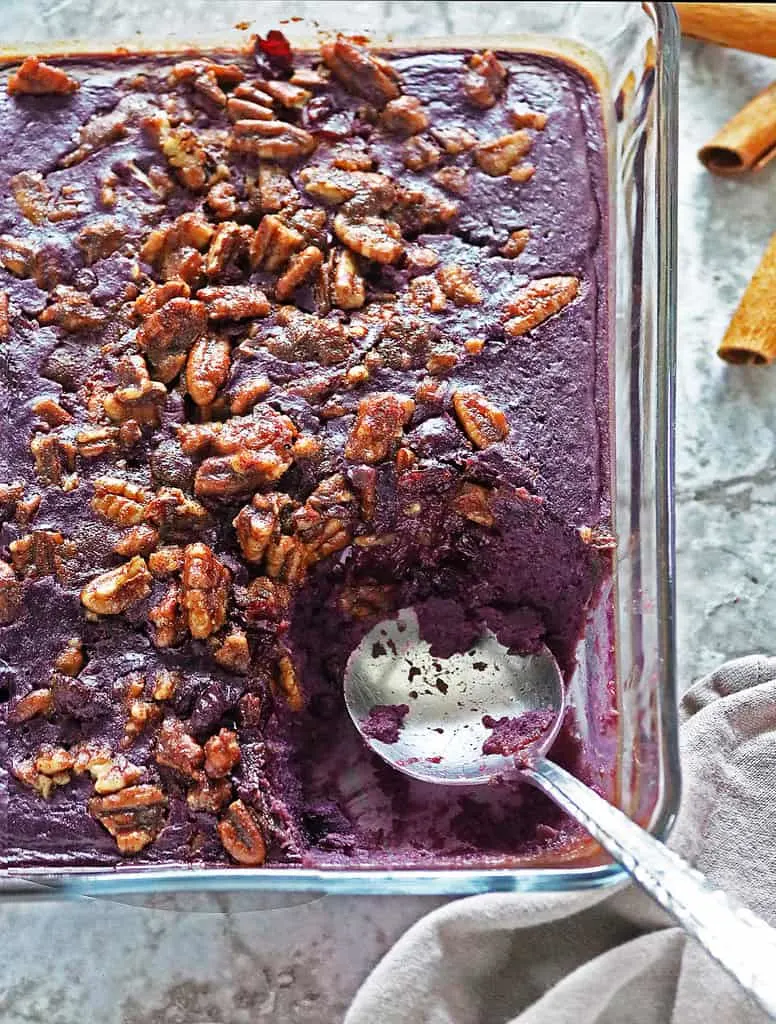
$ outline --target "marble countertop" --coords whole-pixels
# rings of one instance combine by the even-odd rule
[[[773,79],[775,62],[689,42],[682,53],[679,159],[679,296],[677,449],[678,623],[680,678],[683,686],[727,657],[772,648],[772,610],[776,596],[776,558],[771,558],[772,535],[765,518],[776,497],[776,369],[728,368],[717,359],[714,349],[775,225],[766,212],[774,209],[776,163],[759,175],[735,181],[718,180],[702,170],[694,151],[753,94]],[[337,1024],[360,982],[394,940],[417,918],[442,902],[439,898],[329,898],[273,909],[197,913],[148,908],[103,901],[12,903],[0,907],[0,933],[14,942],[13,953],[0,958],[0,1024],[79,1024],[257,1024],[265,1019],[296,1024]],[[496,25],[509,4],[466,4]],[[426,3],[427,17],[448,28],[445,4]],[[384,3],[385,18],[408,19],[403,4]],[[114,5],[96,2],[103,13]],[[0,24],[11,8],[0,9]]]

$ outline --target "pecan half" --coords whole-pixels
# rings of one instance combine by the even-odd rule
[[[182,368],[188,351],[205,332],[207,325],[207,311],[204,303],[183,297],[177,297],[168,301],[145,319],[137,334],[138,345],[146,352],[160,380],[168,384]]]
[[[404,165],[410,170],[419,172],[438,165],[441,159],[441,153],[438,147],[430,140],[421,136],[415,136],[406,141],[402,148],[402,157]]]
[[[197,297],[205,306],[208,319],[216,320],[227,319],[238,320],[255,317],[263,317],[269,313],[270,305],[264,293],[254,285],[230,285],[232,286],[208,287],[199,290]]]
[[[524,250],[530,239],[530,230],[526,228],[516,230],[510,233],[509,237],[499,251],[504,256],[511,259],[517,258]]]
[[[268,270],[275,272],[281,269],[296,251],[304,245],[304,237],[302,233],[286,224],[281,218],[273,214],[267,214],[262,219],[251,242],[250,257],[252,267],[264,266]]]
[[[232,799],[232,783],[226,778],[210,779],[201,773],[195,783],[187,790],[187,803],[190,809],[197,812],[220,813]]]
[[[114,545],[113,552],[127,559],[138,554],[146,557],[153,552],[159,541],[159,534],[157,530],[145,524],[130,527]]]
[[[8,94],[17,94],[21,93],[38,95],[51,94],[71,94],[80,88],[80,83],[75,79],[62,70],[44,62],[34,56],[29,56],[23,62],[9,77],[7,85]]]
[[[168,801],[162,790],[156,785],[135,785],[106,796],[91,798],[88,803],[89,812],[115,838],[120,854],[137,854],[155,839],[163,827]]]
[[[249,225],[242,225],[232,221],[227,221],[220,224],[213,235],[208,251],[205,263],[205,271],[209,278],[217,277],[221,274],[236,260],[246,253],[254,232]]]
[[[504,326],[506,333],[513,337],[521,336],[557,313],[570,303],[577,295],[579,287],[578,278],[571,276],[559,276],[535,280],[519,291],[504,307],[508,318]]]
[[[208,406],[214,401],[219,390],[227,380],[231,363],[231,346],[225,338],[206,336],[197,341],[189,352],[186,369],[186,384],[188,392],[198,406]]]
[[[181,605],[181,587],[177,584],[172,584],[157,604],[150,608],[148,614],[148,619],[154,627],[153,639],[155,646],[162,649],[179,645],[183,640],[186,634],[186,617]]]
[[[458,390],[453,395],[453,407],[464,432],[476,447],[482,449],[503,440],[509,432],[509,427],[504,413],[485,399],[480,393],[472,390]]]
[[[231,95],[227,100],[226,106],[228,119],[233,122],[251,120],[274,120],[274,114],[270,106],[263,105],[251,100]]]
[[[309,246],[292,257],[285,272],[276,282],[275,291],[276,298],[282,301],[289,299],[297,288],[311,277],[321,266],[323,262],[323,255],[320,249],[314,246]]]
[[[338,239],[350,249],[366,258],[382,264],[395,263],[401,256],[405,248],[399,225],[375,216],[368,216],[360,220],[353,219],[344,212],[339,212],[334,219],[333,230]]]
[[[66,481],[66,475],[74,470],[76,450],[72,444],[52,434],[38,434],[33,437],[30,443],[30,449],[34,459],[36,473],[41,482],[54,486],[62,486]]]
[[[181,604],[186,615],[189,630],[195,639],[205,639],[220,629],[225,624],[231,576],[228,570],[215,556],[211,548],[199,542],[186,546],[182,576]]]
[[[134,604],[148,596],[151,590],[152,577],[143,558],[137,555],[126,563],[100,575],[88,583],[83,589],[80,596],[82,604],[90,611],[102,615],[114,615],[122,613]]]
[[[357,309],[363,307],[366,297],[365,284],[364,279],[359,272],[357,263],[352,253],[346,249],[333,252],[332,259],[331,296],[334,305],[343,310]]]
[[[63,579],[63,561],[67,556],[68,548],[65,544],[63,536],[59,531],[36,530],[10,543],[9,548],[12,563],[17,573],[22,577],[35,579],[51,575]]]
[[[23,722],[40,715],[47,715],[53,709],[53,692],[49,689],[38,689],[32,691],[15,703],[9,714],[12,721],[17,722]]]
[[[451,299],[458,306],[481,304],[482,300],[481,291],[474,281],[471,272],[467,269],[457,264],[447,264],[436,270],[436,278],[446,296]]]
[[[400,96],[399,77],[395,69],[386,61],[375,56],[341,35],[333,42],[324,43],[321,47],[321,55],[325,63],[336,77],[342,82],[349,91],[361,96],[379,107]]]
[[[251,506],[244,506],[233,521],[241,551],[246,561],[253,564],[260,563],[271,539],[278,534],[279,512],[278,502],[276,496],[255,494]]]
[[[44,222],[48,216],[53,196],[49,187],[42,175],[38,172],[23,170],[12,176],[7,182],[12,195],[23,215],[32,223],[38,225]]]
[[[274,161],[291,161],[310,154],[317,144],[314,136],[302,128],[283,121],[250,119],[236,121],[232,127],[232,133],[229,137],[229,145],[233,151],[254,155],[263,160]]]
[[[481,143],[476,146],[474,152],[474,159],[480,169],[490,176],[502,176],[509,173],[512,169],[530,150],[532,143],[532,138],[526,130],[521,129],[485,143]]]
[[[167,718],[162,724],[156,740],[155,759],[158,764],[172,769],[189,778],[194,778],[197,771],[203,764],[205,760],[205,752],[202,747],[185,729],[181,721]]]
[[[21,611],[22,599],[22,587],[12,568],[7,562],[0,560],[0,625],[7,625],[15,621]]]
[[[264,863],[266,856],[266,845],[261,831],[255,819],[246,805],[239,799],[230,804],[224,817],[218,824],[219,837],[225,849],[236,862],[250,866],[258,866]]]
[[[57,671],[71,677],[76,677],[82,669],[85,663],[85,658],[82,640],[78,637],[72,637],[67,642],[65,647],[55,659],[54,666]]]
[[[209,642],[212,656],[216,663],[228,671],[241,675],[248,674],[250,667],[250,649],[246,633],[242,629],[233,628],[224,636],[211,637]]]
[[[218,734],[210,738],[205,744],[204,750],[206,758],[205,763],[205,773],[212,778],[220,778],[228,775],[239,761],[241,756],[237,733],[231,730],[222,728]]]
[[[484,109],[493,106],[504,89],[507,76],[507,71],[492,51],[488,50],[481,53],[472,54],[468,62],[468,70],[464,78],[462,86],[467,99],[473,104]]]
[[[148,504],[152,495],[144,488],[119,477],[97,477],[94,482],[94,492],[91,502],[92,509],[105,518],[122,526],[134,526],[142,522]]]
[[[58,284],[50,294],[51,303],[39,314],[38,321],[44,325],[57,325],[70,332],[76,332],[100,328],[107,322],[107,314],[105,310],[95,306],[89,296],[73,287]]]
[[[124,423],[130,420],[140,423],[157,426],[161,419],[161,412],[167,399],[167,391],[163,383],[151,379],[145,359],[140,354],[132,354],[122,357],[116,369],[119,385],[116,390],[106,395],[103,401],[103,408],[108,417],[115,422]],[[163,360],[158,366],[167,365]]]
[[[190,287],[186,282],[179,280],[171,280],[161,284],[153,284],[135,300],[134,307],[135,314],[142,317],[146,317],[155,312],[172,299],[180,297],[190,298]]]
[[[274,580],[279,580],[293,587],[299,586],[304,580],[307,569],[307,552],[304,544],[298,538],[282,535],[271,541],[265,556],[266,573]]]
[[[260,206],[262,212],[275,212],[294,208],[299,205],[299,194],[287,171],[279,165],[271,162],[260,162],[256,184]]]
[[[345,453],[347,459],[371,464],[379,462],[390,456],[398,445],[405,425],[409,422],[415,407],[414,401],[391,393],[376,393],[363,398],[359,405],[357,416],[347,441]]]

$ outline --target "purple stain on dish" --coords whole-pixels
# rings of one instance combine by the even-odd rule
[[[482,725],[493,731],[483,744],[482,751],[485,755],[515,756],[520,761],[524,751],[550,731],[557,715],[552,708],[530,710],[518,716],[506,716],[496,719],[489,715],[482,716]]]
[[[372,707],[368,716],[361,724],[361,730],[364,735],[372,739],[388,744],[396,743],[405,718],[409,713],[410,709],[406,703],[396,705],[376,705]]]

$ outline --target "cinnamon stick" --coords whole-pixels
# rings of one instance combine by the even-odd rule
[[[718,351],[720,357],[732,364],[764,364],[773,362],[776,358],[776,235],[774,235],[731,320]]]
[[[721,45],[774,57],[776,53],[776,3],[675,3],[683,34]]]
[[[776,81],[750,101],[705,145],[698,152],[699,159],[710,170],[719,175],[734,176],[750,170],[755,171],[762,169],[776,154]]]

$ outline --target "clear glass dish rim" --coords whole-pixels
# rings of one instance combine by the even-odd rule
[[[677,166],[678,62],[680,37],[677,16],[672,3],[643,3],[654,19],[656,34],[656,215],[657,219],[656,372],[656,531],[659,617],[658,622],[660,676],[657,681],[660,754],[664,772],[661,778],[661,808],[648,829],[660,839],[669,836],[679,806],[680,786],[675,641],[674,449],[674,402],[676,312],[675,287]],[[16,868],[0,870],[0,898],[43,899],[88,896],[97,897],[182,892],[286,891],[326,895],[470,895],[489,892],[544,891],[571,891],[616,885],[628,876],[615,862],[586,867],[536,867],[408,870],[276,868],[256,869],[175,866],[160,869]],[[49,53],[79,53],[60,44],[35,49]],[[13,59],[4,45],[0,65]]]

